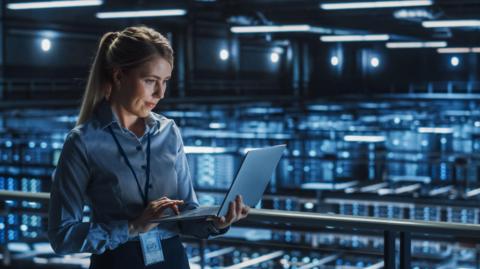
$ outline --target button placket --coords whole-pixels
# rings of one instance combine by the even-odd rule
[[[143,165],[142,163],[140,166],[142,172],[140,173],[145,180],[146,180],[146,176],[147,160],[146,152],[144,151],[143,146],[139,140],[138,143],[135,147],[136,150],[141,157],[140,157],[142,161]]]

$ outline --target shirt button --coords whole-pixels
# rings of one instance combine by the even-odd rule
[[[142,150],[142,146],[138,146],[136,147],[137,151],[141,151]]]
[[[145,170],[146,169],[146,165],[142,165],[141,168]]]
[[[148,189],[149,187],[150,189],[154,187],[153,186],[151,183],[148,185]]]

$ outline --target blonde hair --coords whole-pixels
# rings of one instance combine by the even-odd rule
[[[159,54],[162,57],[173,67],[173,51],[167,38],[162,35],[153,29],[144,26],[126,27],[122,32],[109,32],[103,35],[101,39],[92,65],[90,71],[77,122],[77,125],[82,124],[90,118],[97,104],[105,98],[111,89],[113,83],[112,72],[113,68],[119,68],[123,70],[131,69],[136,67],[147,61],[154,56]]]

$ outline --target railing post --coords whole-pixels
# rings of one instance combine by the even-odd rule
[[[384,230],[384,269],[395,269],[395,232],[386,230],[385,232]]]
[[[400,232],[400,269],[410,269],[411,261],[411,237],[409,232]]]
[[[199,246],[200,264],[200,268],[203,269],[205,268],[206,262],[205,256],[206,254],[206,246],[207,240],[205,239],[200,239]]]

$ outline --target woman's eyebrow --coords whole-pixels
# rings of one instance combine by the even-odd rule
[[[153,77],[157,79],[161,79],[161,77],[156,75],[147,75],[147,77]],[[168,76],[164,79],[168,79],[171,77],[169,76]]]

